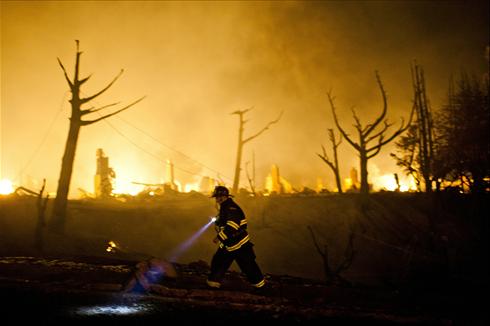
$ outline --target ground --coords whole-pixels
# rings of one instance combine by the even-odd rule
[[[452,325],[483,324],[485,320],[484,303],[468,290],[464,291],[455,286],[453,291],[434,291],[430,289],[414,291],[376,288],[328,286],[317,281],[287,276],[266,275],[270,288],[261,293],[254,292],[238,272],[228,272],[223,288],[219,290],[209,290],[204,286],[208,267],[204,261],[184,265],[175,264],[179,276],[175,279],[164,279],[151,287],[149,293],[125,293],[120,290],[130,275],[135,262],[111,258],[91,257],[1,257],[0,262],[0,289],[3,305],[3,320],[7,319],[7,325],[16,325],[32,317],[43,324],[82,323],[91,322],[132,323],[150,321],[165,321],[194,322],[214,324],[264,322],[276,324],[283,323],[310,324],[327,323],[339,324],[414,325]],[[465,291],[468,296],[462,298]]]
[[[436,212],[425,198],[388,194],[374,195],[368,209],[360,208],[354,195],[305,198],[238,199],[247,214],[259,264],[265,273],[270,287],[265,291],[256,293],[246,282],[236,267],[230,270],[221,290],[208,290],[205,285],[209,262],[215,246],[212,242],[214,231],[210,229],[173,263],[177,272],[177,278],[165,278],[152,286],[147,293],[125,293],[121,290],[137,263],[146,255],[167,259],[175,248],[206,223],[214,208],[207,198],[178,198],[152,202],[134,203],[70,202],[65,235],[57,235],[49,232],[49,225],[42,230],[42,250],[38,247],[36,199],[21,197],[0,198],[0,294],[2,301],[1,325],[19,325],[32,318],[41,324],[85,324],[89,322],[120,323],[163,322],[178,322],[219,325],[260,323],[277,324],[291,323],[295,324],[456,325],[488,325],[489,317],[485,298],[488,292],[488,239],[488,222],[483,217],[488,208],[488,200],[481,201],[476,207],[469,198],[440,201]],[[345,247],[345,240],[352,225],[356,227],[355,248],[357,255],[351,267],[343,275],[351,284],[327,284],[320,255],[316,251],[306,225],[313,227],[321,244],[329,244],[331,263],[335,266]],[[117,240],[125,250],[113,252],[105,251],[109,240]]]

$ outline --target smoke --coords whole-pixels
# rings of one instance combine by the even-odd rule
[[[374,71],[378,69],[388,94],[388,117],[392,122],[408,116],[411,105],[411,85],[409,65],[415,58],[425,68],[428,94],[434,109],[444,100],[449,75],[463,69],[479,73],[488,68],[481,52],[488,44],[488,2],[482,2],[180,2],[30,2],[16,2],[1,2],[1,94],[2,176],[24,184],[30,175],[33,181],[46,177],[49,192],[56,188],[68,128],[69,102],[59,105],[68,87],[56,60],[58,56],[72,75],[76,40],[81,40],[81,76],[93,75],[82,89],[87,96],[103,88],[123,67],[126,72],[111,89],[92,104],[98,106],[119,101],[126,104],[144,95],[148,96],[143,102],[117,116],[82,129],[78,146],[71,189],[74,196],[78,187],[92,190],[95,171],[95,149],[103,148],[118,176],[134,181],[157,183],[164,177],[166,159],[172,160],[176,168],[176,179],[182,183],[197,182],[201,174],[217,178],[217,171],[227,184],[231,184],[235,162],[238,120],[231,112],[255,106],[247,115],[245,136],[254,134],[284,110],[282,120],[245,146],[243,162],[250,161],[253,150],[256,158],[257,186],[262,187],[271,165],[277,163],[283,176],[295,186],[306,185],[313,188],[318,177],[328,178],[330,188],[334,187],[333,177],[328,168],[316,155],[322,143],[328,148],[327,128],[334,127],[325,92],[331,89],[335,97],[340,122],[350,134],[355,135],[350,108],[354,105],[364,125],[373,120],[381,110],[381,98],[375,82]],[[345,141],[339,149],[342,176],[346,176],[350,168],[358,165],[355,151]],[[388,155],[392,147],[388,146],[372,161],[385,173],[396,173],[399,169]],[[247,183],[242,172],[242,185]]]

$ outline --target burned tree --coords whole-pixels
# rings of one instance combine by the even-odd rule
[[[359,154],[360,159],[361,185],[360,193],[366,195],[369,193],[368,176],[368,171],[367,167],[368,161],[379,153],[382,147],[390,142],[405,131],[410,125],[414,111],[413,107],[412,109],[408,123],[406,125],[403,118],[401,118],[401,125],[398,130],[394,132],[391,136],[385,138],[385,132],[394,124],[389,122],[385,118],[387,111],[387,100],[386,93],[378,73],[376,71],[376,79],[380,89],[383,101],[383,108],[381,113],[374,122],[363,126],[360,120],[356,114],[355,110],[352,110],[355,123],[355,127],[358,133],[359,138],[358,142],[353,141],[351,137],[344,130],[339,123],[334,104],[334,99],[330,91],[327,93],[335,123],[341,134],[347,141]],[[384,126],[376,132],[376,128],[383,122]],[[377,143],[373,145],[369,144],[376,139]]]
[[[345,279],[340,274],[351,266],[354,259],[357,253],[354,249],[354,243],[355,233],[351,229],[349,236],[348,242],[346,246],[342,260],[334,269],[331,263],[329,255],[329,249],[327,244],[324,244],[323,251],[321,248],[317,240],[314,232],[311,227],[312,226],[307,226],[308,229],[312,238],[313,243],[319,255],[322,257],[324,269],[326,284],[333,284],[348,285],[351,283]]]
[[[231,114],[237,114],[239,117],[239,123],[238,142],[236,164],[232,192],[234,194],[236,194],[238,190],[240,177],[241,167],[241,163],[243,147],[246,143],[254,139],[260,135],[267,130],[268,130],[271,125],[277,123],[280,119],[283,112],[281,112],[277,119],[269,122],[265,127],[255,134],[249,137],[244,139],[243,133],[245,123],[249,120],[244,120],[244,114],[253,109],[251,108],[244,110],[237,110]]]
[[[75,155],[79,134],[81,127],[93,124],[123,111],[131,107],[141,101],[144,97],[140,98],[128,105],[114,112],[104,115],[92,120],[82,120],[83,117],[89,114],[98,112],[102,110],[119,104],[119,102],[110,104],[96,108],[92,107],[83,110],[81,106],[87,104],[108,90],[122,74],[123,70],[104,88],[93,95],[82,98],[80,89],[82,85],[88,81],[91,75],[81,79],[79,78],[80,62],[80,57],[82,53],[79,50],[79,41],[75,40],[77,48],[74,74],[73,81],[69,78],[67,72],[60,59],[58,57],[58,62],[64,74],[64,76],[69,86],[72,97],[70,101],[71,105],[71,110],[70,125],[68,135],[62,160],[62,165],[58,185],[56,197],[54,203],[51,221],[51,229],[56,232],[63,233],[66,216],[67,200],[72,173]]]
[[[255,183],[256,185],[255,170],[255,154],[253,151],[252,156],[252,175],[251,177],[248,168],[248,166],[249,162],[246,162],[246,174],[252,194],[255,198],[256,194],[256,188]]]
[[[43,179],[43,184],[41,189],[39,192],[37,202],[38,219],[37,221],[35,235],[35,246],[38,251],[42,252],[44,248],[43,235],[43,230],[46,225],[45,218],[45,214],[49,197],[48,193],[44,199],[43,197],[46,184],[46,179]]]
[[[478,76],[462,73],[455,85],[451,82],[448,97],[437,117],[437,160],[434,165],[438,176],[449,182],[460,180],[461,184],[466,183],[471,193],[483,193],[489,189],[490,163],[490,146],[488,140],[490,136],[490,128],[489,83],[488,78],[482,81]]]
[[[46,179],[43,179],[42,189],[38,192],[21,186],[16,188],[14,193],[18,194],[16,195],[26,194],[30,196],[36,196],[37,198],[36,204],[37,210],[37,220],[34,237],[34,244],[35,248],[38,252],[42,252],[44,247],[43,237],[44,229],[45,225],[46,227],[45,214],[46,210],[49,199],[49,193],[43,198],[46,184]]]
[[[416,182],[418,188],[421,188],[422,181],[425,188],[425,192],[431,192],[433,180],[434,140],[434,131],[432,114],[429,102],[426,95],[425,78],[423,68],[415,64],[411,70],[414,93],[414,104],[416,115],[416,120],[409,129],[407,135],[403,136],[396,144],[398,151],[403,156],[398,156],[392,153],[391,155],[397,161],[397,165],[403,167],[408,175],[412,176]]]
[[[422,177],[423,177],[426,192],[432,192],[432,162],[434,149],[433,138],[434,131],[433,130],[433,123],[431,109],[426,94],[424,70],[416,64],[412,70],[412,75],[414,91],[414,104],[416,109],[417,123],[416,123],[419,133],[419,163]]]
[[[390,156],[396,160],[398,166],[402,167],[406,174],[407,175],[412,177],[415,182],[418,191],[422,191],[421,179],[420,170],[417,161],[418,152],[417,152],[419,141],[418,139],[417,126],[414,124],[408,128],[406,135],[401,137],[400,140],[395,143],[397,148],[398,155],[394,153],[390,153]]]
[[[338,190],[339,193],[343,193],[342,188],[340,175],[339,171],[338,158],[337,149],[340,144],[341,144],[342,140],[342,136],[339,137],[338,142],[335,138],[335,135],[333,129],[328,129],[329,137],[330,140],[332,144],[332,148],[334,156],[334,160],[332,163],[328,157],[326,153],[326,151],[323,145],[322,144],[322,148],[323,154],[317,154],[332,170],[334,174]]]

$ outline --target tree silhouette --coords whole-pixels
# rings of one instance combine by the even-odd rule
[[[271,121],[263,128],[258,132],[250,137],[244,138],[243,134],[244,132],[244,124],[249,121],[244,119],[244,114],[253,109],[253,107],[245,110],[238,110],[231,113],[231,114],[235,114],[239,116],[239,125],[238,142],[236,162],[232,192],[233,194],[237,194],[239,184],[241,168],[241,163],[243,147],[245,144],[254,139],[260,135],[267,130],[268,130],[271,125],[277,123],[280,119],[283,113],[282,111],[276,120]]]
[[[249,184],[252,194],[255,198],[256,194],[256,182],[255,175],[256,177],[255,168],[255,154],[253,151],[252,156],[252,175],[251,177],[248,168],[248,166],[249,162],[246,162],[245,165],[246,174]]]
[[[396,164],[402,168],[406,174],[412,177],[417,187],[417,191],[422,191],[421,178],[422,180],[421,173],[418,162],[418,147],[419,143],[418,128],[416,124],[412,124],[407,130],[407,134],[403,136],[396,142],[397,154],[393,153],[390,153],[390,156],[396,160]]]
[[[482,82],[476,77],[463,73],[455,86],[451,84],[447,102],[443,107],[438,117],[437,128],[439,150],[436,167],[447,181],[460,181],[467,184],[472,193],[481,193],[487,190],[489,186],[487,179],[490,175],[490,123],[490,111],[488,97],[489,86],[488,79]]]
[[[318,254],[321,256],[323,263],[325,279],[326,283],[329,284],[350,285],[350,282],[341,276],[341,273],[345,271],[351,267],[353,261],[357,254],[357,252],[354,248],[354,244],[355,234],[354,230],[351,228],[349,235],[347,244],[345,248],[344,254],[341,261],[340,261],[335,268],[330,260],[329,253],[329,248],[327,243],[324,243],[323,250],[318,242],[315,234],[311,226],[310,225],[306,226],[309,231],[314,245],[316,249]]]
[[[338,190],[339,193],[343,193],[342,188],[340,175],[339,170],[338,160],[337,147],[341,144],[342,140],[342,136],[339,137],[338,142],[335,138],[335,135],[333,129],[328,129],[329,138],[331,142],[334,156],[334,162],[330,161],[326,153],[324,146],[322,144],[322,150],[323,154],[316,153],[332,170],[334,174]]]
[[[43,235],[43,231],[46,225],[45,218],[45,214],[49,198],[49,193],[43,198],[45,188],[46,184],[46,180],[44,177],[41,190],[39,192],[37,200],[37,204],[38,218],[36,226],[35,235],[35,246],[38,251],[42,253],[44,248]]]
[[[108,90],[122,74],[123,70],[104,88],[98,92],[90,96],[84,97],[80,97],[80,89],[82,85],[88,81],[91,75],[84,78],[80,79],[79,75],[80,65],[80,57],[82,53],[79,50],[79,41],[75,40],[77,49],[75,67],[73,81],[69,78],[67,72],[60,59],[58,57],[58,62],[64,74],[66,80],[69,86],[72,97],[70,101],[71,105],[71,109],[70,126],[64,152],[59,180],[58,181],[57,193],[54,202],[50,230],[63,234],[66,218],[67,199],[69,190],[77,144],[81,127],[93,124],[107,118],[119,113],[131,107],[141,101],[145,97],[142,97],[128,105],[116,111],[92,120],[82,120],[82,117],[119,104],[119,102],[110,104],[96,108],[92,107],[83,110],[81,106],[87,104]]]
[[[389,122],[385,118],[387,111],[387,97],[378,73],[376,71],[376,79],[380,89],[383,100],[383,108],[381,113],[374,122],[363,126],[355,111],[352,109],[354,119],[356,123],[354,125],[358,133],[359,138],[358,142],[353,141],[351,137],[346,133],[339,123],[335,109],[334,99],[330,91],[327,93],[335,123],[342,135],[353,148],[359,153],[360,161],[361,185],[360,192],[365,195],[369,193],[368,176],[368,171],[367,167],[368,161],[379,153],[382,147],[393,140],[410,126],[414,110],[413,107],[410,115],[410,119],[406,125],[403,118],[402,119],[400,128],[389,137],[385,138],[385,132],[394,124]],[[383,122],[384,126],[380,130],[376,131],[376,128]],[[377,140],[376,145],[369,145],[373,140]]]
[[[426,95],[425,78],[423,68],[416,64],[411,68],[414,93],[414,104],[416,115],[416,120],[410,127],[406,135],[402,136],[396,144],[397,150],[402,156],[398,156],[395,154],[389,154],[397,161],[397,165],[403,167],[407,174],[412,176],[416,182],[420,190],[422,182],[427,193],[432,192],[432,185],[434,177],[433,165],[434,157],[434,143],[435,139],[433,119],[430,105]]]

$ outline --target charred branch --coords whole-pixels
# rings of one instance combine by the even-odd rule
[[[351,140],[349,136],[340,125],[338,120],[334,103],[334,97],[332,97],[331,92],[330,90],[327,94],[329,101],[336,126],[342,135],[355,149],[360,150],[360,145]]]
[[[401,127],[388,137],[384,136],[393,124],[388,122],[385,118],[387,113],[387,98],[385,90],[377,71],[376,72],[376,80],[382,97],[383,105],[382,111],[372,124],[370,123],[363,127],[361,122],[354,109],[352,109],[353,116],[355,123],[354,127],[357,129],[359,137],[358,143],[352,140],[339,123],[334,103],[334,99],[330,91],[327,93],[332,112],[336,127],[351,146],[359,152],[361,176],[361,194],[368,194],[369,188],[367,179],[368,175],[367,166],[368,160],[374,157],[380,152],[382,147],[390,142],[409,128],[413,117],[415,107],[412,107],[408,123],[405,123],[402,117]],[[376,128],[382,123],[384,124],[379,131],[375,132]],[[368,145],[376,139],[378,140],[376,145]]]
[[[46,184],[46,179],[43,179],[43,184],[41,189],[38,194],[37,204],[38,218],[36,227],[35,238],[35,246],[37,250],[42,252],[44,246],[43,237],[43,230],[46,225],[45,216],[47,205],[49,198],[49,193],[44,199],[43,196]]]
[[[283,114],[283,112],[282,110],[278,117],[274,120],[270,121],[265,127],[255,134],[243,140],[243,142],[244,144],[248,142],[257,137],[267,130],[268,130],[270,126],[278,122],[281,118]],[[247,121],[245,120],[244,122],[243,120],[243,124]]]
[[[94,120],[81,120],[81,125],[84,126],[92,124],[102,120],[108,118],[121,112],[133,106],[143,100],[146,96],[144,96],[132,103],[121,109],[109,114],[103,116]],[[96,111],[91,111],[94,112]]]
[[[120,104],[120,102],[115,102],[117,103],[113,103],[97,108],[93,107],[86,110],[82,110],[81,113],[81,115],[84,115],[97,112],[107,108],[110,107]]]
[[[244,138],[244,125],[249,120],[244,120],[244,114],[253,109],[253,107],[245,110],[238,110],[231,113],[231,114],[235,114],[239,116],[238,144],[237,149],[237,154],[233,184],[232,193],[236,194],[238,190],[241,170],[241,165],[243,146],[248,142],[256,138],[269,129],[270,126],[278,122],[282,116],[283,112],[282,110],[278,117],[278,118],[274,120],[269,122],[265,127],[255,134],[247,138]]]
[[[69,79],[68,75],[64,66],[59,58],[57,58],[59,64],[63,71],[64,75],[64,76],[66,80],[69,85],[70,89],[73,90],[74,86],[70,79]]]
[[[71,103],[72,114],[70,118],[70,123],[68,135],[62,160],[62,164],[58,184],[56,197],[54,201],[51,221],[50,226],[51,230],[57,233],[64,233],[64,227],[66,216],[67,202],[77,144],[81,127],[95,123],[119,113],[133,106],[145,98],[143,97],[128,105],[114,112],[93,120],[81,120],[82,116],[116,105],[118,102],[97,108],[92,108],[85,110],[81,110],[82,105],[94,99],[102,94],[110,88],[122,74],[123,70],[103,89],[91,96],[84,98],[80,98],[80,86],[89,80],[90,76],[79,80],[80,64],[80,58],[82,53],[79,49],[79,41],[76,39],[76,54],[75,71],[73,81],[70,81],[67,72],[60,59],[58,57],[58,62],[62,68],[65,78],[69,85],[72,96]]]
[[[330,166],[333,171],[335,171],[336,168],[332,161],[330,161],[327,154],[326,155],[326,151],[323,145],[321,145],[323,154],[321,154],[317,153],[317,154],[326,164]]]
[[[338,162],[338,158],[337,147],[341,144],[342,140],[342,136],[340,135],[338,140],[336,140],[335,135],[333,129],[328,129],[329,137],[332,147],[334,158],[333,162],[329,159],[325,149],[322,144],[322,154],[317,153],[318,156],[331,168],[333,172],[335,177],[338,190],[339,193],[343,193],[342,188],[340,176],[340,170]]]
[[[380,90],[383,100],[383,108],[382,112],[379,117],[375,120],[375,122],[370,125],[364,133],[363,131],[363,136],[366,137],[382,122],[386,115],[387,109],[387,96],[380,78],[378,72],[376,71],[375,73],[377,82],[379,86]]]
[[[122,68],[121,70],[117,76],[104,88],[100,91],[93,95],[85,98],[80,99],[81,104],[86,103],[94,99],[102,94],[108,90],[117,80],[122,74],[124,71]]]
[[[342,259],[335,269],[333,268],[329,260],[329,247],[325,243],[322,251],[321,247],[318,242],[315,234],[311,226],[307,226],[311,236],[314,245],[318,253],[321,257],[323,261],[324,271],[327,284],[335,284],[348,285],[351,283],[345,279],[341,275],[341,273],[350,268],[355,257],[357,252],[354,249],[354,240],[355,234],[352,229],[349,235],[348,243],[345,249],[344,254]]]

